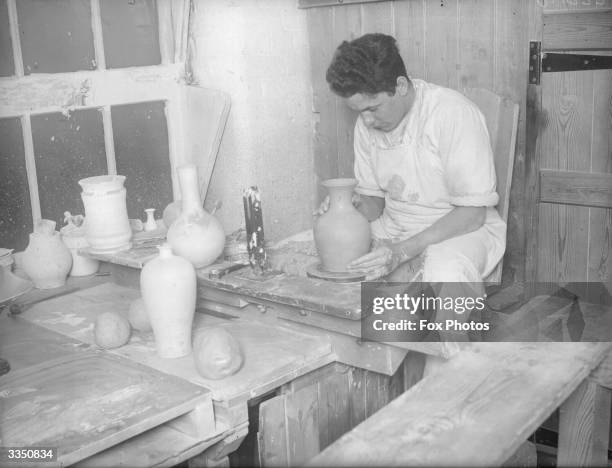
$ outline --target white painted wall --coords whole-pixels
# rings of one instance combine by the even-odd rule
[[[297,2],[292,0],[194,0],[190,33],[191,63],[194,80],[201,86],[219,89],[229,93],[232,101],[230,113],[207,197],[207,208],[215,199],[221,199],[224,205],[217,214],[228,234],[244,224],[242,189],[257,184],[262,196],[266,240],[277,240],[311,227],[314,190],[312,143],[313,126],[312,111],[312,91],[305,11],[297,9]]]

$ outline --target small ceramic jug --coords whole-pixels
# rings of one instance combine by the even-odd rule
[[[59,232],[55,231],[55,221],[42,219],[38,220],[34,228],[34,232],[30,234],[30,240],[28,245],[22,256],[22,268],[38,289],[50,289],[59,287],[65,284],[67,276],[72,266],[72,256],[69,250],[62,241]]]
[[[313,231],[315,243],[324,270],[331,272],[345,272],[348,264],[368,252],[371,241],[370,226],[368,220],[352,205],[352,196],[353,190],[357,183],[356,179],[344,178],[325,180],[322,185],[328,189],[330,199],[329,210],[315,220]]]

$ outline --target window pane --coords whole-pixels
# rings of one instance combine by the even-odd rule
[[[25,74],[65,72],[95,69],[95,59],[93,42],[91,13],[89,0],[17,0],[17,7]]]
[[[156,65],[161,63],[159,43],[157,7],[155,0],[100,0],[100,6],[101,12],[106,65],[107,68],[117,68],[133,66]]]
[[[63,212],[68,211],[74,214],[85,214],[80,195],[81,189],[77,182],[82,178],[107,173],[102,115],[98,109],[87,109],[73,112],[68,117],[60,113],[54,113],[32,116],[32,126],[41,211],[43,218],[56,220],[58,229],[63,226]]]
[[[22,250],[26,247],[29,241],[29,234],[33,231],[32,216],[25,160],[21,123],[19,118],[5,118],[0,120],[0,247]]]
[[[12,76],[14,73],[14,63],[12,49],[12,43],[10,35],[10,29],[8,11],[7,0],[0,0],[0,76]]]
[[[130,218],[144,219],[144,208],[156,208],[155,218],[161,218],[163,208],[172,201],[171,165],[170,165],[167,127],[164,109],[166,104],[161,101],[117,106],[111,108],[115,149],[117,173],[126,176],[127,202],[128,213]]]

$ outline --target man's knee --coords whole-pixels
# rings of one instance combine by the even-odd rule
[[[423,281],[428,282],[479,282],[483,280],[476,267],[470,259],[458,252],[454,250],[436,245],[428,247],[424,252],[423,275]]]

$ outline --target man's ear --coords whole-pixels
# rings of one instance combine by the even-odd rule
[[[408,80],[407,78],[403,76],[399,76],[398,78],[397,76],[396,87],[396,93],[401,96],[406,96],[408,92],[409,88],[408,84]]]

